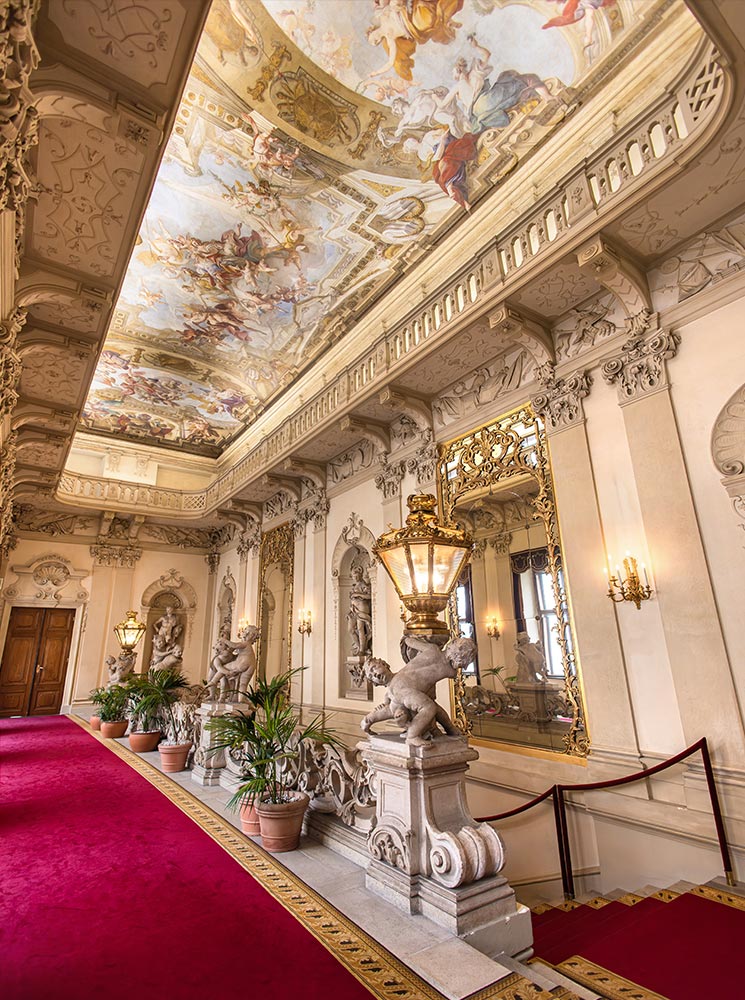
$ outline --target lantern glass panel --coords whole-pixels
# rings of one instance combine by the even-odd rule
[[[406,549],[403,544],[402,547],[382,550],[379,554],[400,595],[412,593],[412,587]]]
[[[453,546],[434,544],[433,592],[445,594],[450,592],[454,585],[464,561],[467,550]]]
[[[414,569],[414,577],[413,581],[416,594],[428,594],[431,590],[429,553],[430,547],[429,542],[414,542],[409,545],[411,557],[411,561]]]

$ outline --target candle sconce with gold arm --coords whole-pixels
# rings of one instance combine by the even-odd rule
[[[608,585],[607,596],[616,603],[628,601],[633,603],[637,609],[641,609],[641,603],[649,599],[653,592],[649,582],[647,571],[643,563],[641,567],[644,579],[644,584],[641,580],[636,559],[628,551],[623,561],[623,570],[617,564],[614,571],[610,576],[606,566],[605,572]]]

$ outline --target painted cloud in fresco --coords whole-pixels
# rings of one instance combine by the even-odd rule
[[[503,0],[265,0],[215,0],[146,214],[81,422],[89,430],[215,454],[231,440],[393,281],[467,209],[518,164],[522,151],[545,140],[571,109],[572,90],[594,60],[610,47],[621,23],[600,0],[530,0],[535,6]]]

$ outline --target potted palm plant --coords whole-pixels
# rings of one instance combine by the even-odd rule
[[[128,680],[127,687],[128,694],[127,713],[131,723],[131,728],[128,736],[130,748],[139,753],[154,751],[163,735],[160,716],[161,709],[157,705],[150,686],[149,674],[132,675]]]
[[[295,777],[292,765],[299,755],[299,745],[305,740],[326,744],[340,745],[340,741],[318,716],[302,728],[291,703],[289,694],[291,677],[298,671],[289,671],[267,682],[259,677],[248,698],[253,711],[215,718],[208,725],[218,738],[213,749],[228,749],[237,752],[246,779],[228,803],[231,808],[253,807],[258,817],[263,846],[270,852],[277,853],[296,849],[299,843],[303,820],[310,799],[305,793],[293,789]]]
[[[124,736],[129,725],[129,721],[126,713],[127,709],[128,693],[126,688],[120,685],[114,685],[103,690],[98,699],[100,723],[100,730],[103,737],[108,738],[120,738]]]
[[[139,715],[152,719],[158,718],[166,739],[158,745],[163,771],[172,772],[185,769],[191,743],[183,731],[182,718],[174,709],[182,691],[188,687],[188,683],[182,672],[176,667],[162,669],[152,668],[145,675],[137,694]]]
[[[101,703],[106,688],[102,687],[94,688],[90,693],[90,699],[94,708],[94,712],[90,715],[89,723],[93,731],[100,731],[101,721],[98,709]]]

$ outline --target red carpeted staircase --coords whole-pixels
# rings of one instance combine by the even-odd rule
[[[640,1000],[662,997],[672,1000],[716,1000],[745,995],[741,974],[735,970],[735,959],[745,941],[745,895],[712,885],[695,887],[683,892],[660,890],[647,897],[629,893],[614,900],[599,896],[586,902],[536,907],[533,916],[536,964],[545,963],[602,998],[631,997]]]

